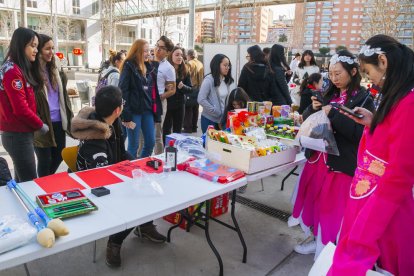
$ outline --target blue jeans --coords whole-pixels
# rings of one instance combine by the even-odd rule
[[[136,158],[139,144],[139,134],[140,130],[142,130],[144,141],[143,149],[140,158],[147,157],[151,155],[155,144],[155,127],[154,116],[151,111],[147,111],[141,114],[133,114],[132,120],[137,126],[133,129],[127,129],[128,143],[128,147],[127,151],[134,157]]]
[[[218,123],[216,123],[210,120],[202,115],[201,116],[201,125],[202,133],[204,134],[206,131],[209,125],[214,125],[214,128],[218,130],[219,130],[219,128]]]

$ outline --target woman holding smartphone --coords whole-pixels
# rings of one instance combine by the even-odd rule
[[[389,36],[377,35],[366,41],[360,52],[359,57],[362,69],[369,77],[373,84],[381,88],[382,99],[375,114],[365,108],[357,107],[352,110],[357,113],[364,115],[362,120],[349,115],[350,119],[365,126],[358,152],[358,165],[348,193],[348,202],[345,214],[338,246],[335,253],[332,266],[329,275],[365,275],[368,269],[372,269],[375,265],[377,271],[387,275],[396,275],[405,276],[412,275],[414,270],[414,256],[413,252],[414,242],[414,199],[413,194],[414,172],[414,164],[412,158],[414,154],[414,149],[411,145],[414,138],[414,131],[412,127],[412,111],[414,107],[414,51]]]
[[[360,84],[361,78],[356,58],[349,52],[345,50],[337,53],[331,58],[329,66],[330,87],[324,95],[322,104],[315,96],[311,96],[312,104],[303,113],[304,121],[313,113],[321,110],[325,113],[331,123],[340,156],[307,150],[306,155],[308,161],[302,173],[299,184],[298,192],[292,216],[301,220],[304,225],[310,228],[316,238],[316,241],[296,246],[295,251],[302,254],[317,253],[329,242],[336,242],[345,209],[351,182],[356,166],[356,158],[358,146],[363,130],[363,125],[357,123],[335,109],[331,105],[344,105],[350,108],[363,105],[370,110],[374,110],[373,100]]]

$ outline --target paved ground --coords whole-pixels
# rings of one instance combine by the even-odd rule
[[[91,243],[28,263],[31,275],[58,275],[62,276],[71,275],[146,275],[150,276],[177,275],[218,275],[218,264],[204,237],[204,233],[201,229],[193,228],[189,234],[178,228],[173,233],[171,243],[161,245],[152,243],[146,240],[141,240],[131,234],[124,243],[122,250],[122,258],[123,264],[120,269],[111,269],[105,265],[105,256],[106,238],[97,241],[97,263],[92,263],[93,244]],[[223,259],[225,275],[264,275],[285,276],[307,275],[313,262],[313,256],[309,255],[305,256],[294,253],[292,248],[298,243],[303,242],[303,234],[299,228],[289,228],[285,222],[245,206],[237,203],[236,208],[236,215],[247,244],[248,252],[246,265],[241,262],[242,254],[240,242],[235,232],[229,230],[214,222],[211,223],[211,237]],[[264,179],[264,191],[261,191],[260,181],[251,182],[243,196],[256,201],[287,212],[291,211],[290,199],[297,177],[293,176],[286,182],[285,190],[280,192],[280,182],[287,171]],[[0,276],[12,276],[25,275],[23,265],[0,272]],[[166,233],[171,225],[160,218],[154,222],[161,233]],[[0,155],[6,158],[12,166],[11,162],[0,141]],[[77,141],[67,138],[67,145],[76,145]],[[226,214],[220,218],[226,222],[230,222],[230,216]],[[66,171],[66,166],[62,164],[58,171]]]

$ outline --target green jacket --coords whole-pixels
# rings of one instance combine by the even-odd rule
[[[47,86],[42,86],[44,87],[35,90],[37,113],[38,115],[43,122],[48,125],[49,129],[47,133],[42,135],[38,132],[34,132],[34,146],[40,148],[57,147],[56,143],[51,120],[47,94]],[[66,75],[62,71],[62,77],[57,69],[56,69],[51,73],[58,77],[57,78],[58,85],[59,91],[59,98],[60,110],[62,121],[62,126],[68,135],[70,135],[70,126],[73,114],[69,98],[66,89],[67,79]]]

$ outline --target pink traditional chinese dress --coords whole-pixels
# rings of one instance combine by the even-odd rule
[[[366,127],[360,143],[358,154],[358,166],[350,188],[350,199],[347,206],[338,246],[335,253],[333,263],[329,275],[350,275],[354,276],[365,275],[367,270],[373,268],[375,263],[380,268],[395,275],[405,276],[414,275],[414,198],[413,194],[414,174],[414,125],[413,121],[414,101],[414,89],[399,102],[389,113],[383,122],[377,126],[372,135]]]

